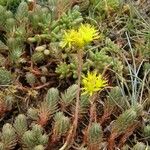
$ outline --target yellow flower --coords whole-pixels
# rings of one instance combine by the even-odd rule
[[[83,48],[85,45],[85,43],[80,33],[78,31],[75,37],[74,35],[74,41],[72,45],[79,48]]]
[[[100,37],[98,32],[94,27],[89,24],[81,24],[81,25],[78,30],[73,30],[73,29],[66,32],[65,32],[62,42],[60,44],[61,47],[63,48],[67,46],[67,47],[71,48],[72,46],[82,48],[87,44]]]
[[[85,43],[86,44],[87,44],[93,41],[94,40],[98,39],[99,37],[100,39],[100,36],[98,32],[98,30],[96,30],[94,26],[92,26],[89,24],[81,24],[81,26],[80,26],[78,31],[83,39]]]
[[[82,82],[83,86],[82,90],[84,91],[83,94],[89,94],[90,96],[94,95],[92,94],[103,89],[107,86],[107,80],[103,79],[102,75],[100,73],[98,76],[96,71],[92,73],[88,72],[87,77],[83,76],[83,78]]]
[[[61,47],[63,48],[67,46],[67,47],[71,48],[75,40],[78,35],[78,32],[76,30],[72,29],[70,31],[69,29],[66,33],[65,31],[62,42],[60,44]]]

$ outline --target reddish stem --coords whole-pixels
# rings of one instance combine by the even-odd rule
[[[138,123],[137,123],[135,124],[134,124],[128,128],[124,135],[122,136],[119,142],[119,143],[118,147],[121,148],[124,144],[129,136],[132,135],[133,132],[138,125]]]
[[[83,55],[82,52],[83,54],[82,50],[79,50],[77,54],[78,58],[77,60],[78,62],[78,71],[77,69],[78,73],[78,88],[76,96],[76,103],[75,112],[73,124],[70,130],[65,143],[59,150],[65,150],[70,149],[68,148],[72,145],[74,138],[75,137],[78,123],[79,110],[80,96],[80,88],[81,80],[82,64],[83,64],[82,55]]]
[[[108,141],[108,150],[114,150],[115,146],[115,139],[117,138],[118,134],[116,133],[112,133],[109,138]]]
[[[106,121],[107,120],[109,119],[111,114],[112,114],[112,110],[107,109],[109,108],[104,108],[104,113],[102,117],[101,117],[99,122],[100,122],[101,125],[103,125]]]

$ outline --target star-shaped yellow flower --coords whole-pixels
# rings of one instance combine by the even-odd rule
[[[86,45],[93,41],[94,40],[98,39],[100,37],[98,32],[99,31],[94,28],[96,27],[94,27],[89,24],[81,24],[79,28],[77,29],[79,30],[75,30],[73,29],[69,30],[66,32],[65,32],[61,43],[60,44],[60,45],[62,48],[67,47],[71,48],[72,47],[77,47],[82,48]]]
[[[83,39],[85,43],[86,44],[87,44],[93,41],[94,40],[98,39],[99,37],[100,39],[100,36],[98,32],[98,30],[96,30],[94,26],[92,26],[89,24],[81,24],[81,26],[80,26],[78,31]]]
[[[101,74],[98,74],[98,76],[96,71],[91,73],[89,71],[86,78],[86,76],[83,76],[82,82],[83,86],[82,90],[84,91],[83,94],[89,94],[91,96],[96,92],[101,90],[105,88],[104,87],[108,86],[107,85],[107,80],[104,79]]]
[[[75,39],[78,35],[77,31],[73,29],[70,29],[72,30],[68,30],[66,33],[65,31],[62,42],[61,41],[60,45],[62,48],[67,47],[71,48],[75,40]]]

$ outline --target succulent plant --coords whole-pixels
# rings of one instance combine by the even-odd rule
[[[143,150],[148,149],[149,150],[150,147],[141,142],[136,142],[138,143],[134,145],[133,150]]]
[[[74,103],[74,101],[76,97],[77,91],[78,86],[75,84],[71,86],[63,93],[61,93],[61,104],[64,110],[65,109],[67,108],[67,106],[75,104]]]
[[[125,135],[121,138],[119,147],[123,145],[120,145],[125,142],[127,138],[127,137],[131,135],[135,129],[136,128],[138,119],[141,114],[141,109],[142,109],[141,105],[137,104],[137,105],[132,107],[129,109],[125,111],[117,117],[117,118],[113,123],[111,127],[111,134],[109,140],[109,148],[111,149],[115,147],[115,140],[118,136],[123,135]]]
[[[34,108],[29,108],[27,112],[28,117],[33,119],[34,120],[38,120],[38,109]]]
[[[86,95],[81,95],[80,102],[79,115],[80,117],[79,118],[85,115],[88,111],[90,103],[89,99],[89,95],[88,95],[84,94]]]
[[[34,150],[54,149],[65,150],[71,149],[88,150],[107,149],[111,150],[118,149],[127,150],[132,149],[141,150],[150,149],[149,145],[150,127],[149,122],[150,90],[150,72],[149,58],[150,36],[148,22],[148,18],[144,18],[150,14],[148,9],[143,17],[135,8],[139,5],[144,8],[146,1],[138,0],[136,3],[117,0],[8,0],[0,0],[0,125],[1,129],[0,136],[0,150],[9,150],[13,149]],[[77,52],[81,52],[79,47],[61,48],[62,37],[71,30],[75,32],[82,23],[88,24],[91,29],[89,32],[85,32],[85,36],[92,40],[95,32],[100,32],[100,37],[85,46],[82,42],[85,43],[84,33],[80,34],[82,40],[76,35],[77,40],[72,37],[68,37],[68,42],[72,39],[75,43],[77,41],[84,46],[83,53],[82,75],[94,70],[104,75],[108,80],[108,88],[97,93],[94,103],[91,100],[90,96],[82,93],[82,85],[79,80]],[[135,97],[136,101],[132,103],[131,100]],[[94,80],[90,80],[91,87]],[[91,27],[96,26],[95,31]],[[99,76],[95,79],[99,80]],[[128,73],[126,68],[129,69]]]
[[[3,68],[0,68],[0,85],[7,85],[12,83],[12,78],[13,80],[11,72]]]
[[[45,149],[43,145],[37,145],[39,146],[35,146],[34,149],[35,150],[44,150]]]
[[[1,135],[0,140],[0,148],[3,150],[13,150],[15,147],[17,143],[17,136],[15,132],[15,130],[11,124],[6,123],[4,126],[3,126]]]
[[[101,0],[100,2],[97,0],[90,0],[92,7],[98,6],[96,7],[98,11],[103,12],[109,13],[107,12],[110,11],[114,11],[118,9],[120,4],[120,2],[121,1],[117,0],[112,1],[114,0],[108,0],[104,1],[106,0]]]
[[[56,141],[60,139],[61,136],[65,136],[65,135],[68,131],[70,127],[70,120],[67,116],[66,118],[62,112],[57,112],[54,117],[54,122],[53,131],[53,135],[52,140]]]
[[[25,76],[26,78],[27,83],[31,85],[35,84],[36,80],[36,78],[34,74],[29,72],[27,72]]]
[[[5,0],[1,0],[0,3],[0,5],[8,7],[6,8],[12,11],[12,12],[16,12],[17,8],[21,2],[21,0],[11,0],[9,1]]]
[[[15,119],[13,126],[14,127],[16,132],[20,139],[22,137],[24,133],[28,130],[27,119],[27,117],[25,115],[21,114],[19,114]]]
[[[106,51],[102,50],[100,51],[96,50],[95,52],[91,51],[89,51],[89,58],[87,60],[90,65],[90,66],[94,67],[95,65],[95,68],[101,72],[102,72],[103,69],[110,66],[114,71],[120,74],[122,74],[122,72],[123,66],[121,61],[120,61],[116,58],[111,57],[108,55],[107,55]]]
[[[0,15],[1,13],[0,20],[0,29],[3,30],[5,29],[6,20],[13,17],[13,13],[10,11],[6,10],[6,8],[0,5]]]
[[[25,132],[22,137],[22,140],[24,147],[23,149],[26,150],[31,150],[35,148],[35,147],[39,145],[43,145],[45,147],[47,145],[48,141],[48,137],[47,135],[42,132],[44,132],[42,127],[39,125],[33,125],[32,129]]]
[[[131,126],[136,120],[138,116],[137,112],[133,109],[135,108],[131,108],[127,110],[118,117],[117,120],[116,119],[112,126],[112,131],[113,133],[117,133],[119,135],[125,132],[127,128]]]
[[[64,28],[70,28],[75,26],[79,24],[83,21],[82,15],[81,15],[79,6],[75,6],[71,9],[69,9],[67,13],[64,13],[61,17],[59,21],[59,24]]]
[[[11,111],[13,107],[13,105],[15,102],[15,98],[12,94],[8,93],[5,91],[4,91],[0,93],[0,116],[1,118],[4,114],[5,116],[5,113]]]
[[[21,22],[28,17],[28,4],[26,2],[22,1],[19,5],[19,6],[15,15],[16,19],[16,20]]]
[[[144,132],[144,136],[149,137],[150,137],[150,125],[149,124],[145,126],[144,125],[143,134]]]
[[[127,97],[122,95],[122,91],[121,91],[120,87],[116,86],[117,87],[113,87],[108,94],[106,101],[105,99],[104,111],[102,116],[100,120],[100,123],[103,124],[104,124],[106,120],[108,120],[113,113],[117,112],[117,113],[123,109],[126,109],[127,108],[126,99]]]
[[[71,76],[71,72],[70,65],[66,64],[66,62],[62,63],[61,63],[57,66],[56,71],[56,73],[60,74],[60,77],[61,79],[64,78]]]
[[[97,123],[92,123],[92,124],[89,129],[88,134],[88,143],[89,149],[94,150],[99,149],[101,143],[103,139],[103,132],[101,126]]]
[[[35,52],[32,56],[32,58],[31,58],[34,63],[41,63],[45,58],[43,53],[41,52]]]
[[[37,121],[37,123],[43,126],[47,124],[47,121],[51,118],[53,114],[57,112],[58,108],[59,93],[58,89],[54,88],[50,88],[47,93],[46,97],[45,98],[41,103],[39,107],[37,109],[33,108],[28,109],[28,116],[32,118],[32,119]]]

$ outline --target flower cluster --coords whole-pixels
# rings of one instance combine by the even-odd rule
[[[94,40],[98,39],[100,37],[98,31],[99,30],[96,30],[94,26],[92,26],[89,24],[81,24],[79,28],[78,29],[78,30],[71,29],[64,33],[64,35],[63,39],[61,43],[61,47],[63,48],[67,46],[67,47],[71,48],[72,46],[82,48],[86,45],[93,41]]]
[[[89,94],[91,96],[96,92],[101,90],[105,88],[104,87],[108,86],[107,85],[107,80],[103,78],[101,74],[98,74],[98,76],[96,71],[91,73],[89,71],[86,78],[86,76],[83,76],[82,82],[83,86],[82,90],[84,91],[83,94]]]

